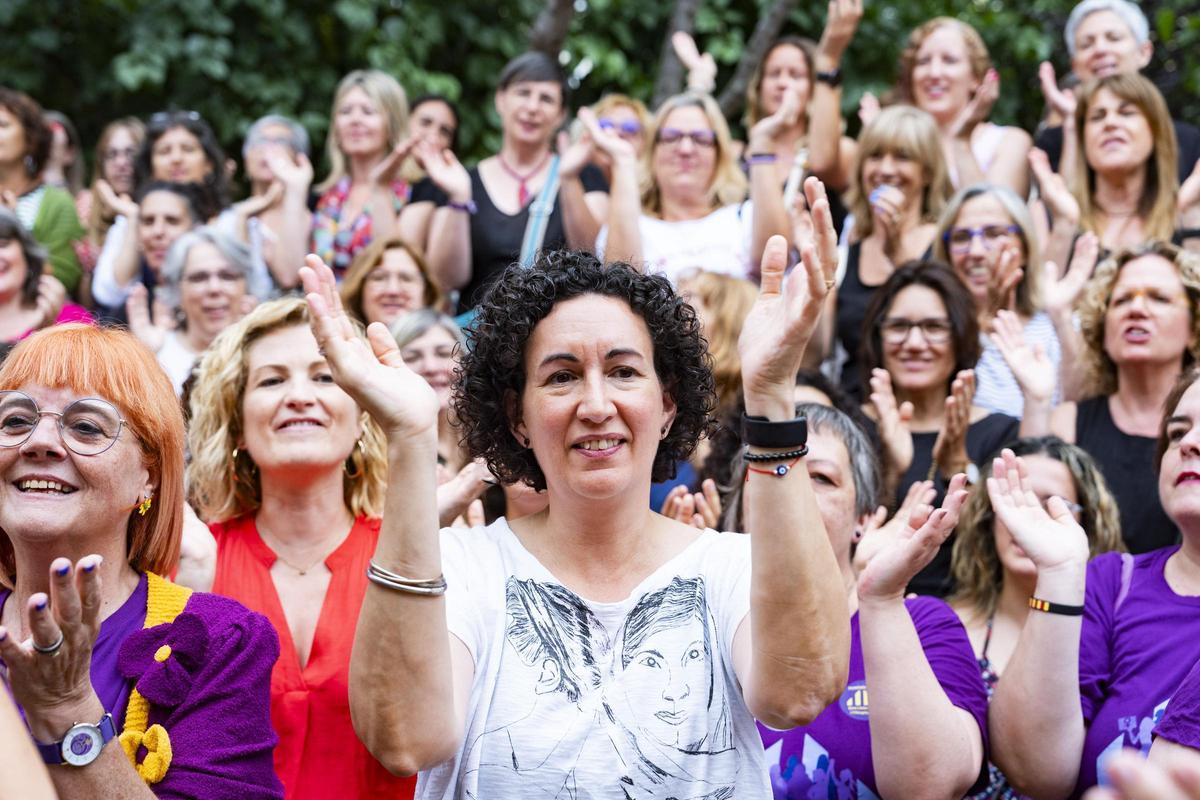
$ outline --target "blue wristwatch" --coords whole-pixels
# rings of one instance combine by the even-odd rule
[[[86,766],[96,760],[107,743],[116,737],[117,732],[111,713],[105,713],[97,724],[77,723],[71,727],[61,741],[50,744],[37,743],[38,750],[44,762],[49,765],[60,765],[65,764],[78,767]]]

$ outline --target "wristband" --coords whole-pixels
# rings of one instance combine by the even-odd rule
[[[772,153],[751,153],[746,158],[746,163],[751,166],[762,164],[774,164],[777,160],[776,154]]]
[[[460,211],[464,211],[470,215],[475,215],[477,212],[477,206],[473,200],[469,200],[463,203],[453,202],[449,202],[445,205],[449,208]]]
[[[1076,606],[1055,603],[1031,596],[1028,601],[1028,604],[1031,609],[1047,613],[1068,616],[1083,616],[1085,607],[1081,605]]]
[[[1181,241],[1184,240],[1194,238],[1200,238],[1200,228],[1180,228],[1175,233],[1175,237]]]
[[[836,88],[840,86],[842,81],[842,76],[840,68],[836,68],[828,71],[816,71],[813,78],[818,82],[823,83],[831,87]]]
[[[798,459],[804,457],[808,452],[807,445],[802,447],[784,452],[764,453],[751,453],[747,450],[743,451],[743,461],[756,463],[763,462],[780,461],[790,459]]]
[[[750,416],[742,413],[742,437],[745,445],[762,448],[794,450],[806,447],[807,441],[807,420],[803,415],[788,421],[773,422],[764,417]]]

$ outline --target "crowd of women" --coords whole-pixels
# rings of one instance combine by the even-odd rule
[[[1031,133],[989,119],[1002,86],[982,36],[960,20],[939,16],[911,32],[888,97],[864,97],[856,140],[842,119],[842,64],[862,17],[862,0],[831,0],[819,42],[789,34],[768,48],[749,86],[741,143],[713,99],[715,64],[686,34],[674,37],[689,89],[653,108],[615,91],[574,113],[558,61],[533,51],[513,58],[496,80],[501,149],[468,170],[455,155],[460,109],[443,95],[408,99],[398,77],[376,70],[353,71],[337,85],[323,159],[296,120],[271,112],[248,128],[240,155],[247,197],[232,200],[238,168],[199,113],[177,110],[112,120],[99,136],[86,188],[84,148],[69,119],[6,87],[0,94],[0,556],[0,798],[503,798],[1200,798],[1200,493],[1200,266],[1200,130],[1176,120],[1143,69],[1154,49],[1145,15],[1129,0],[1083,0],[1067,20],[1068,79],[1041,65],[1045,121]]]

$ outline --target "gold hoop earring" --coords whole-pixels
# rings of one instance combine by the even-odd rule
[[[354,457],[356,450],[365,462],[365,452],[361,438],[356,443],[356,449],[348,456],[344,465],[344,471],[347,478],[354,480],[362,476],[365,471],[365,467],[356,463]]]

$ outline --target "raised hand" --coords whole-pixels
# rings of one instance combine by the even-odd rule
[[[702,529],[715,529],[719,523],[722,507],[720,496],[713,479],[705,479],[702,484],[700,492],[691,493],[686,485],[680,485],[673,488],[664,502],[660,513],[675,520]]]
[[[1042,287],[1043,308],[1052,316],[1070,314],[1075,306],[1094,270],[1099,252],[1099,241],[1094,233],[1088,232],[1081,235],[1076,239],[1069,267],[1065,275],[1060,275],[1058,267],[1052,262],[1047,262],[1044,268]]]
[[[826,295],[833,284],[838,262],[837,240],[823,183],[810,176],[804,184],[812,216],[815,235],[812,240],[798,243],[802,263],[785,278],[788,253],[787,239],[774,235],[767,243],[762,256],[760,293],[746,319],[738,343],[748,414],[759,414],[750,407],[767,403],[790,419],[795,379],[805,349],[818,322]]]
[[[1044,61],[1039,66],[1038,74],[1041,91],[1047,104],[1065,119],[1074,117],[1077,105],[1077,101],[1072,91],[1068,90],[1064,91],[1059,88],[1053,65],[1049,62]]]
[[[1083,796],[1083,800],[1200,800],[1200,756],[1193,748],[1176,745],[1171,748],[1170,758],[1158,761],[1153,751],[1149,759],[1137,750],[1122,750],[1106,760],[1103,768],[1108,780],[1106,787],[1093,787]]]
[[[1039,571],[1066,566],[1084,567],[1090,553],[1087,536],[1061,497],[1051,497],[1045,509],[1033,488],[1023,461],[1007,448],[993,462],[992,476],[987,479],[987,490],[995,514],[1009,531],[1016,543],[1036,565]]]
[[[970,99],[964,106],[951,124],[948,130],[949,135],[955,138],[962,138],[969,137],[974,128],[979,124],[987,120],[999,96],[999,88],[1000,80],[998,72],[994,69],[989,69]]]
[[[284,187],[282,183],[274,180],[263,194],[251,196],[234,205],[234,211],[242,222],[261,214],[278,203],[284,193]]]
[[[828,61],[828,68],[835,68],[840,62],[843,55],[853,38],[863,14],[862,0],[829,0],[827,19],[817,49],[817,57],[819,61]]]
[[[450,149],[441,150],[431,143],[422,140],[415,146],[415,153],[419,163],[436,186],[444,192],[452,202],[466,202],[472,199],[472,189],[470,175]]]
[[[868,91],[861,96],[859,104],[858,115],[861,123],[864,127],[870,124],[878,115],[882,109],[881,103],[873,93]]]
[[[464,516],[471,506],[490,486],[491,475],[485,463],[479,459],[468,463],[455,475],[444,482],[440,482],[437,491],[439,521],[440,527],[448,527],[456,524]]]
[[[1079,203],[1068,188],[1062,176],[1051,169],[1048,157],[1044,151],[1038,148],[1032,148],[1028,155],[1028,161],[1039,188],[1040,196],[1055,219],[1060,219],[1077,226],[1080,219]]]
[[[894,257],[899,248],[902,230],[901,225],[904,210],[908,199],[902,190],[889,184],[881,184],[872,190],[868,198],[874,224],[884,239],[884,251],[889,257]]]
[[[420,140],[418,136],[412,135],[397,143],[395,147],[369,172],[369,179],[372,185],[390,190],[391,185],[395,181],[404,162]]]
[[[289,191],[302,193],[306,195],[313,179],[313,167],[308,157],[303,153],[296,153],[294,157],[287,151],[282,149],[278,150],[272,149],[267,156],[267,165],[273,175]]]
[[[970,423],[971,410],[975,389],[975,376],[973,370],[962,370],[956,376],[951,386],[951,392],[945,401],[944,421],[933,446],[933,457],[942,475],[951,475],[965,470],[969,462],[969,458],[966,447],[966,438]]]
[[[636,151],[633,144],[610,130],[606,130],[600,127],[599,122],[592,108],[584,107],[579,110],[577,117],[584,124],[589,139],[594,146],[606,154],[615,162],[622,160],[632,161],[636,159]]]
[[[571,136],[565,131],[560,131],[557,137],[557,152],[560,160],[559,165],[559,174],[564,178],[575,178],[591,160],[596,146],[591,136],[585,129],[575,141],[571,142]]]
[[[965,475],[957,474],[952,479],[941,508],[934,510],[923,504],[916,506],[896,533],[883,544],[859,573],[857,587],[860,602],[902,600],[908,583],[922,569],[930,563],[957,523],[960,509],[966,498]]]
[[[100,555],[88,555],[73,564],[66,558],[55,558],[50,565],[49,594],[34,593],[23,613],[31,636],[23,641],[18,640],[16,631],[0,628],[0,657],[7,667],[9,684],[15,699],[22,708],[35,738],[51,742],[77,721],[98,719],[100,703],[92,687],[90,672],[93,645],[100,628]]]
[[[166,337],[175,327],[173,315],[170,308],[156,299],[151,310],[148,292],[145,286],[139,283],[134,285],[126,301],[125,307],[130,332],[152,352],[158,353],[165,343]]]
[[[122,194],[118,196],[109,183],[101,179],[96,182],[95,186],[102,203],[115,214],[123,216],[132,221],[137,221],[139,214],[139,205],[127,194]]]
[[[903,475],[911,465],[914,453],[912,435],[909,427],[914,411],[912,402],[897,403],[889,373],[883,368],[874,368],[869,380],[870,392],[869,401],[875,410],[878,429],[889,471],[896,476]]]
[[[775,113],[757,122],[750,131],[748,138],[750,153],[771,152],[779,137],[794,125],[799,117],[801,106],[800,90],[798,85],[792,84],[785,93],[780,106]]]
[[[310,254],[299,271],[310,313],[312,331],[331,369],[335,382],[372,417],[391,441],[436,434],[439,404],[436,394],[426,381],[405,364],[395,341],[382,323],[376,322],[368,326],[366,339],[359,335],[342,305],[332,270],[318,257]]]
[[[863,527],[862,534],[854,551],[852,564],[856,573],[861,573],[874,556],[893,542],[906,527],[911,516],[919,507],[928,506],[936,496],[936,492],[931,481],[917,481],[910,485],[905,497],[894,515],[889,520],[886,506],[880,506]]]
[[[38,330],[55,324],[67,300],[67,294],[65,286],[51,274],[46,273],[39,276],[37,293],[35,301],[36,308],[39,313],[39,320],[35,326]]]
[[[183,529],[179,563],[174,582],[198,591],[210,591],[215,575],[218,546],[211,530],[196,514],[190,503],[184,503]]]
[[[687,86],[689,90],[704,93],[711,93],[715,87],[717,67],[711,54],[705,53],[701,54],[692,36],[684,31],[677,31],[672,35],[671,42],[675,54],[687,71]]]
[[[1022,324],[1019,316],[1011,311],[1001,310],[996,315],[989,338],[1001,353],[1027,399],[1043,404],[1051,402],[1057,383],[1057,375],[1055,366],[1040,343],[1031,347],[1025,338]]]
[[[1022,260],[1020,248],[1010,244],[1002,248],[997,259],[996,266],[989,289],[989,318],[994,317],[999,310],[1004,309],[1011,311],[1016,309],[1016,293],[1025,271],[1019,266]]]

